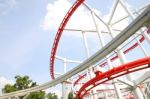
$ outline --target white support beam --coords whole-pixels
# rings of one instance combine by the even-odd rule
[[[84,70],[88,68],[92,65],[96,63],[97,62],[102,59],[113,51],[120,45],[124,42],[130,37],[144,25],[146,21],[150,19],[150,6],[140,15],[126,28],[119,34],[110,42],[97,52],[93,55],[87,59],[82,63],[76,67],[65,74],[53,80],[43,84],[39,86],[34,87],[27,89],[14,92],[5,94],[2,96],[0,96],[0,99],[1,99],[14,96],[21,96],[31,92],[33,92],[46,89],[56,85],[75,75]]]
[[[119,0],[115,0],[115,2],[111,10],[110,17],[108,23],[109,24],[111,24],[112,19],[114,15],[116,9],[119,2]]]
[[[79,64],[83,62],[75,60],[68,60],[67,58],[66,63],[75,63]]]
[[[123,79],[123,80],[121,79],[117,79],[117,81],[118,81],[129,86],[134,87],[134,83],[128,80]]]
[[[70,31],[77,31],[82,32],[80,31],[89,32],[96,32],[96,30],[91,30],[79,29],[71,29],[67,28],[69,29],[65,29],[63,30]]]
[[[147,72],[141,76],[141,77],[136,80],[135,81],[136,86],[137,85],[143,82],[149,78],[150,78],[150,71]]]
[[[98,15],[85,3],[82,4],[92,13],[106,26],[107,26],[107,23],[103,20],[101,19],[99,15]]]
[[[150,6],[150,2],[149,4],[147,4],[137,10],[138,11],[133,12],[133,14],[136,14],[137,12],[140,13],[149,6]],[[111,25],[115,25],[116,24],[129,17],[129,15],[125,15],[127,16],[122,17],[114,22],[112,23],[111,24]]]
[[[63,61],[64,61],[64,58],[63,58],[59,56],[55,56],[55,58],[60,60]]]
[[[54,72],[55,75],[59,75],[60,76],[64,74],[58,72]]]
[[[78,29],[65,29],[63,30],[70,31],[77,31],[82,32],[83,31],[85,33],[89,32],[96,33],[98,31],[94,30],[90,30]],[[101,30],[101,33],[110,33],[107,31]],[[112,29],[115,31],[120,31],[122,30]]]

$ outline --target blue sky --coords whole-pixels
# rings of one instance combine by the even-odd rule
[[[4,6],[5,7],[1,6],[0,7],[4,8],[4,10],[0,12],[0,41],[1,39],[0,46],[1,44],[0,51],[0,55],[1,53],[0,60],[0,65],[1,67],[0,72],[0,76],[4,76],[9,79],[11,79],[16,75],[29,75],[35,81],[40,82],[44,82],[49,80],[49,65],[48,67],[49,61],[49,57],[51,48],[50,48],[52,41],[51,33],[42,29],[41,26],[42,23],[46,14],[46,7],[49,1],[45,0],[34,0],[30,1],[22,0],[4,0],[4,2],[2,2]],[[13,5],[9,4],[7,1],[11,2],[11,1],[16,3]]]
[[[63,1],[64,4],[66,4],[66,8],[64,5],[60,6],[57,2],[58,0],[4,0],[0,0],[0,69],[0,77],[4,77],[9,80],[13,80],[15,75],[28,75],[32,79],[40,84],[46,82],[50,80],[49,69],[49,60],[51,49],[55,34],[60,23],[67,10],[71,5],[68,1],[59,0],[60,1]],[[82,42],[82,38],[78,37],[78,35],[81,36],[81,35],[77,33],[75,34],[63,35],[62,41],[58,49],[58,55],[73,59],[83,61],[86,57],[86,53],[82,50],[84,49],[82,44],[79,45],[80,42]],[[87,3],[93,7],[94,6],[96,10],[102,10],[98,13],[101,15],[106,15],[109,13],[110,7],[112,0],[104,0],[103,4],[96,4],[97,0],[87,0]],[[125,0],[133,6],[138,7],[149,2],[149,0]],[[94,42],[89,45],[95,49],[91,49],[91,55],[100,48],[96,48],[92,44],[98,45],[96,39],[90,42]],[[79,16],[86,19],[90,18],[82,7],[78,14],[85,12]],[[80,22],[79,19],[78,24],[84,25],[85,24],[90,24],[86,21]],[[63,64],[59,61],[56,69],[61,70],[57,68]],[[70,64],[71,68],[73,68],[75,64]],[[75,18],[77,17],[76,15],[72,20],[76,22]],[[73,27],[75,24],[70,23]],[[64,8],[65,7],[65,10],[61,9],[61,7]],[[91,35],[87,38],[90,39]],[[73,42],[67,42],[72,41]],[[75,47],[78,46],[78,48]]]

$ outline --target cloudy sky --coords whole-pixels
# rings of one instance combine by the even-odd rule
[[[15,75],[28,75],[32,79],[40,84],[46,82],[50,80],[49,71],[49,61],[51,49],[55,34],[60,23],[66,13],[71,6],[74,0],[0,0],[0,69],[0,89],[6,83],[13,83],[15,79],[13,79]],[[82,44],[78,45],[82,41],[80,33],[73,33],[71,34],[67,32],[64,35],[64,39],[63,37],[61,42],[57,53],[61,56],[69,57],[69,58],[82,61],[86,58],[85,52],[82,53],[83,55],[69,54],[74,52],[75,48],[77,53],[81,53],[82,49],[84,49]],[[80,7],[78,11],[72,18],[68,24],[66,28],[83,28],[94,29],[94,24],[92,23],[92,19],[88,12],[84,7]],[[100,1],[98,5],[97,0],[87,0],[88,4],[93,7],[93,9],[98,15],[102,15],[102,17],[107,19],[110,8],[113,0],[103,1],[103,5]],[[149,2],[149,0],[135,0],[125,0],[130,3],[127,5],[132,8],[136,7],[137,8]],[[99,48],[94,48],[96,49],[91,49],[91,54],[95,52]],[[73,46],[66,40],[71,40],[75,45]],[[92,35],[88,36],[89,38],[96,36]],[[76,50],[76,46],[79,46],[79,49]],[[96,39],[93,43],[97,44]],[[59,67],[61,63],[58,62]],[[92,43],[90,46],[92,47]],[[61,69],[63,69],[62,65]],[[57,71],[63,71],[59,70]]]

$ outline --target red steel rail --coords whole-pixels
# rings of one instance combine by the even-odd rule
[[[83,97],[88,91],[97,86],[100,84],[104,83],[105,82],[121,76],[137,71],[147,68],[150,68],[150,57],[146,57],[146,58],[139,59],[132,62],[127,63],[109,70],[103,73],[97,75],[93,78],[87,82],[82,86],[78,92],[77,97],[78,95],[78,99],[83,99]]]
[[[124,51],[123,53],[125,54],[129,52],[135,48],[139,45],[137,41],[136,43],[135,43]],[[78,79],[75,81],[73,85],[75,86],[79,81],[85,77],[86,77],[86,74],[82,74],[84,75],[80,75]],[[141,43],[145,40],[144,36],[142,36],[139,40],[140,44]],[[118,55],[116,55],[109,60],[113,61],[118,58]],[[107,63],[108,62],[104,62],[98,65],[101,67],[102,67],[106,65]],[[147,31],[148,34],[150,34],[150,27]]]
[[[59,28],[55,37],[55,38],[52,49],[51,53],[50,62],[50,74],[52,79],[56,78],[54,76],[54,65],[55,57],[59,41],[63,31],[67,23],[73,14],[76,10],[84,1],[85,0],[77,0],[69,10],[63,20]],[[139,45],[137,44],[139,43],[136,43],[134,44],[130,47],[124,51],[124,54],[128,53],[130,51]],[[86,74],[83,74],[85,75],[79,77],[74,83],[73,85],[75,86],[78,82],[86,76]],[[117,54],[116,56],[113,57],[109,60],[113,61],[118,58]],[[106,65],[108,63],[106,62],[103,63],[98,66],[102,66],[101,67]],[[142,36],[140,40],[138,41],[143,42],[144,39],[146,39]],[[147,33],[150,33],[150,29],[148,29]]]
[[[60,38],[65,27],[71,17],[76,10],[84,1],[85,0],[77,0],[72,6],[67,13],[64,18],[60,25],[56,35],[55,38],[52,49],[51,53],[50,62],[50,74],[52,79],[56,78],[54,76],[54,65],[55,57],[58,45]]]

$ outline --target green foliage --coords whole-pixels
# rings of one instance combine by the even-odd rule
[[[17,90],[16,89],[13,85],[12,85],[9,84],[5,85],[5,86],[3,90],[4,93],[9,93]]]
[[[8,93],[16,91],[25,89],[33,87],[37,85],[36,82],[31,81],[33,80],[30,80],[28,76],[22,76],[24,77],[19,76],[15,76],[16,81],[14,85],[10,85],[10,84],[5,85],[4,89],[2,89],[4,93]],[[44,99],[45,95],[45,92],[43,91],[37,91],[39,92],[34,92],[29,94],[29,96],[27,96],[27,99]],[[19,99],[23,99],[24,96],[20,96]]]
[[[68,95],[68,99],[76,99],[76,97],[74,97],[72,92],[71,91]]]
[[[31,81],[33,80],[30,80],[28,76],[22,76],[24,77],[19,76],[15,76],[16,81],[16,85],[15,83],[14,85],[17,90],[21,90],[25,89],[36,86],[36,83],[34,82]]]
[[[45,99],[45,92],[44,91],[41,91],[37,92],[33,92],[29,94],[31,95],[27,95],[29,96],[25,99]]]
[[[31,81],[33,80],[30,80],[28,76],[22,76],[24,77],[19,76],[15,76],[15,80],[16,80],[15,84],[11,85],[9,84],[5,85],[4,89],[2,89],[4,93],[8,93],[16,91],[25,89],[33,87],[37,85],[36,82]],[[27,97],[26,95],[26,99],[45,99],[45,91],[40,91],[36,92],[34,92],[30,93]],[[50,93],[46,95],[47,99],[58,99],[57,95],[54,93]],[[25,96],[20,96],[19,99],[23,99],[24,97]]]
[[[47,99],[58,99],[57,95],[54,93],[49,93],[46,95]]]

